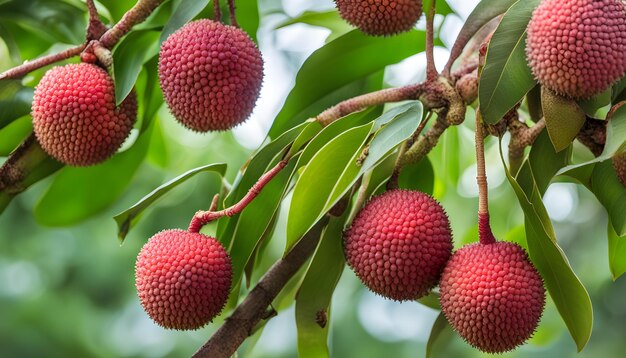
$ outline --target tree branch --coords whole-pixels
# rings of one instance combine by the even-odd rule
[[[9,79],[17,79],[22,77],[27,74],[40,68],[78,55],[85,49],[86,43],[70,48],[58,53],[48,55],[31,61],[27,61],[23,64],[10,69],[0,74],[0,80]]]
[[[426,75],[427,81],[431,81],[435,80],[438,75],[435,65],[434,58],[434,19],[436,4],[436,0],[431,0],[429,8],[426,15],[426,54],[427,66]]]
[[[126,12],[118,23],[102,35],[99,41],[106,48],[110,49],[127,33],[131,30],[133,26],[144,21],[161,3],[164,0],[139,0],[135,5],[135,6]]]
[[[329,220],[326,215],[302,238],[284,258],[276,262],[262,278],[241,303],[214,334],[192,357],[197,358],[230,358],[247,337],[252,333],[254,328],[266,315],[267,309],[276,297],[291,278],[303,265],[313,253],[319,241],[322,230]]]
[[[238,24],[236,18],[236,8],[235,1],[233,0],[228,0],[229,12],[230,21],[230,25],[237,27],[238,27]]]

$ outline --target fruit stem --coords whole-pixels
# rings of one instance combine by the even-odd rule
[[[232,26],[239,27],[239,26],[236,19],[236,8],[235,1],[233,0],[228,0],[229,11],[230,25]]]
[[[221,23],[222,21],[222,17],[220,5],[219,0],[213,0],[214,10],[214,20]]]
[[[87,0],[86,4],[89,16],[87,31],[87,41],[95,40],[100,38],[108,29],[101,21],[97,10],[95,5],[94,0]]]
[[[427,73],[427,80],[431,81],[436,79],[438,75],[435,65],[434,58],[434,20],[436,5],[436,0],[431,0],[429,8],[426,14],[426,45]]]
[[[289,159],[287,158],[282,160],[274,167],[262,176],[259,179],[250,189],[246,195],[237,203],[232,206],[219,211],[215,211],[211,210],[207,211],[197,211],[191,221],[188,230],[195,233],[199,232],[202,227],[208,223],[224,216],[232,216],[237,214],[244,210],[270,181],[275,176],[287,165]]]
[[[115,44],[127,33],[131,30],[134,25],[142,22],[161,4],[163,0],[139,0],[133,7],[124,14],[121,20],[101,36],[100,40],[101,44],[108,49],[112,49]]]
[[[362,178],[361,183],[358,190],[356,199],[347,221],[345,222],[350,223],[355,218],[357,214],[361,209],[367,199],[367,190],[372,176],[373,170],[369,170],[364,173]]]
[[[492,233],[489,222],[488,197],[488,188],[486,171],[485,166],[484,141],[483,126],[481,118],[480,111],[476,109],[476,120],[475,139],[477,166],[477,178],[476,176],[479,192],[478,218],[479,234],[479,239],[482,244],[491,244],[496,242],[495,238]]]

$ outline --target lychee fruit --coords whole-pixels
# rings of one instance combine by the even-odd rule
[[[160,326],[171,329],[186,330],[198,329],[204,326],[220,313],[228,299],[231,283],[232,271],[231,260],[226,251],[216,239],[205,235],[176,229],[162,231],[154,235],[142,248],[137,258],[136,267],[136,286],[141,303],[148,315]]]
[[[172,113],[177,120],[190,129],[201,132],[230,129],[246,120],[253,110],[261,88],[263,76],[263,61],[260,52],[254,43],[244,31],[236,27],[204,19],[190,22],[169,36],[162,45],[159,56],[159,80],[166,101]]]
[[[347,262],[364,284],[375,293],[394,300],[413,300],[426,295],[437,283],[444,267],[451,254],[452,246],[452,234],[447,216],[440,204],[429,195],[416,191],[396,189],[384,193],[371,199],[357,215],[351,226],[344,234],[344,249]]]
[[[493,353],[500,353],[512,350],[530,338],[538,325],[545,303],[545,291],[542,279],[529,259],[526,251],[514,242],[494,242],[490,244],[477,243],[468,245],[456,251],[447,264],[440,281],[440,300],[442,312],[455,330],[470,344],[484,352]]]
[[[77,166],[86,166],[103,162],[116,152],[130,133],[136,118],[137,110],[136,94],[133,92],[116,108],[114,82],[105,70],[93,64],[81,63],[55,67],[47,71],[35,89],[32,107],[32,112],[34,132],[43,149],[54,158],[68,165]]]
[[[578,99],[587,99],[605,90],[622,77],[626,71],[626,3],[622,0],[543,0],[534,11],[527,28],[526,51],[529,65],[540,84],[563,96]]]
[[[375,36],[392,35],[411,30],[419,19],[422,13],[422,0],[335,0],[336,5],[341,17],[349,23],[367,34]]]

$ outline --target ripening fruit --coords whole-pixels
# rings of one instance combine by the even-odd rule
[[[160,326],[171,329],[187,330],[201,328],[219,314],[226,303],[230,290],[232,271],[231,260],[226,251],[216,239],[199,233],[194,233],[182,230],[165,230],[154,235],[144,246],[137,257],[136,267],[136,286],[141,303],[148,315]]]
[[[358,213],[351,226],[344,234],[344,247],[346,259],[362,282],[375,293],[396,300],[412,300],[426,295],[437,283],[444,267],[451,254],[452,246],[452,234],[446,213],[436,200],[428,195],[417,191],[402,190],[398,189],[389,191],[375,197]]]
[[[107,159],[117,151],[129,134],[136,118],[137,108],[136,96],[133,91],[117,108],[115,104],[115,91],[113,81],[106,71],[96,65],[81,63],[51,68],[44,76],[36,87],[32,105],[32,112],[34,132],[43,149],[54,158],[66,164],[76,166],[86,166],[99,163]]]
[[[589,98],[605,90],[622,77],[626,71],[626,3],[622,0],[543,0],[535,10],[528,25],[526,49],[528,61],[534,75],[542,85],[561,95],[577,99]]]
[[[259,50],[247,34],[239,28],[204,19],[188,23],[168,37],[161,47],[159,58],[159,80],[166,101],[174,117],[184,125],[192,130],[203,132],[214,130],[227,130],[245,121],[252,112],[259,94],[263,77],[263,61]]]
[[[337,7],[342,18],[352,25],[357,27],[366,34],[377,36],[387,35],[391,35],[411,30],[421,16],[422,10],[422,0],[335,0]]]
[[[542,279],[525,252],[519,245],[509,242],[495,242],[490,244],[477,243],[468,245],[456,251],[448,263],[441,278],[440,287],[440,299],[442,311],[452,326],[468,343],[484,352],[493,353],[502,353],[513,349],[529,339],[538,325],[545,303],[545,291]]]

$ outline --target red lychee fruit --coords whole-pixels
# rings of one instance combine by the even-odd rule
[[[528,61],[534,75],[542,85],[561,95],[577,99],[589,98],[605,90],[623,76],[626,71],[626,3],[622,0],[543,0],[533,13],[527,28],[526,50]]]
[[[523,248],[512,242],[495,242],[490,244],[477,243],[468,245],[456,251],[446,266],[440,281],[440,299],[442,312],[455,330],[470,344],[484,352],[493,353],[502,353],[513,349],[529,339],[538,325],[545,303],[545,291],[542,279]]]
[[[137,257],[136,267],[136,286],[141,303],[148,315],[160,326],[171,329],[186,330],[202,328],[220,313],[227,301],[231,284],[232,271],[231,260],[227,252],[215,238],[182,230],[165,230],[154,235],[144,246]]]
[[[419,19],[422,13],[422,0],[335,0],[336,5],[342,18],[352,25],[357,27],[366,34],[376,36],[391,35],[411,30]]]
[[[246,120],[252,112],[260,92],[263,76],[263,61],[259,50],[247,34],[239,28],[204,19],[188,23],[168,37],[161,47],[159,58],[159,80],[166,101],[172,113],[177,120],[190,129],[201,132],[230,129]]]
[[[136,118],[137,108],[136,96],[133,92],[116,108],[114,82],[106,71],[95,65],[82,63],[55,67],[47,71],[35,89],[32,110],[34,132],[43,149],[54,158],[66,164],[76,166],[86,166],[99,163],[107,159],[116,152],[130,133]]]
[[[395,300],[412,300],[426,295],[437,283],[444,267],[451,254],[452,246],[452,235],[447,215],[437,201],[428,195],[421,192],[397,189],[386,192],[374,198],[358,213],[351,226],[344,234],[344,247],[346,260],[363,283],[374,292]]]

